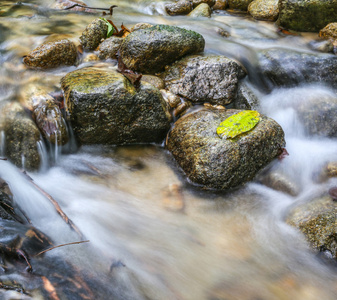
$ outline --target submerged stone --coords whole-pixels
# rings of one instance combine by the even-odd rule
[[[252,130],[242,134],[233,139],[221,139],[217,134],[217,128],[219,124],[232,115],[241,111],[239,110],[202,109],[198,111],[190,113],[180,118],[168,135],[167,143],[167,147],[187,176],[194,183],[209,189],[226,189],[235,187],[244,183],[252,179],[256,174],[260,170],[273,160],[279,153],[281,147],[285,145],[283,130],[275,121],[265,116],[261,115],[261,120]]]
[[[235,99],[239,80],[245,76],[245,72],[241,66],[235,61],[224,56],[208,55],[206,56],[188,56],[167,67],[163,74],[163,78],[167,89],[173,93],[184,97],[194,103],[203,102],[208,102],[214,104],[226,105],[230,103]]]
[[[76,137],[81,144],[125,144],[161,142],[165,137],[170,127],[171,117],[169,113],[168,108],[158,89],[148,83],[142,82],[138,90],[130,83],[128,79],[114,69],[104,68],[84,68],[68,73],[61,81],[63,90],[65,94],[67,111]]]
[[[337,259],[337,238],[336,234],[337,230],[337,202],[332,200],[331,196],[325,195],[312,199],[292,209],[287,218],[287,223],[299,229],[305,236],[309,244],[314,251],[329,251],[333,258]]]
[[[124,40],[121,46],[120,51],[121,57],[126,67],[135,71],[152,74],[161,71],[164,67],[185,55],[190,54],[198,53],[204,50],[205,42],[204,38],[199,33],[174,26],[164,25],[157,25],[149,28],[135,31],[128,35]]]
[[[75,65],[77,60],[77,51],[76,47],[73,42],[66,39],[56,41],[44,43],[35,49],[26,56],[24,57],[23,61],[26,66],[30,68],[46,69],[58,67],[64,65],[68,66]]]

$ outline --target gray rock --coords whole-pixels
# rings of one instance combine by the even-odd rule
[[[291,211],[287,217],[287,223],[299,229],[305,236],[309,244],[314,251],[329,251],[336,260],[337,256],[337,239],[336,235],[337,229],[337,202],[332,200],[333,199],[327,194],[320,197],[314,198],[309,201],[294,208]]]
[[[199,34],[195,32],[174,26],[162,25],[157,25],[149,28],[135,31],[128,35],[124,40],[120,49],[120,53],[124,63],[128,68],[140,72],[153,74],[162,70],[167,65],[171,63],[185,55],[197,53],[203,51],[205,44],[204,38]]]
[[[206,188],[213,189],[226,189],[238,186],[252,179],[256,174],[260,170],[273,160],[279,153],[280,149],[285,143],[283,130],[275,121],[265,116],[261,116],[261,120],[252,130],[241,135],[233,139],[223,139],[218,136],[216,132],[220,123],[230,116],[241,110],[201,109],[181,117],[170,132],[167,141],[167,147],[187,176],[193,183],[201,185]]]
[[[98,47],[96,52],[98,57],[101,59],[116,59],[116,56],[118,52],[123,41],[123,38],[112,36],[111,37],[104,40]]]
[[[337,0],[326,0],[322,1],[314,0],[279,0],[279,15],[278,24],[286,29],[290,29],[298,31],[302,31],[317,32],[328,24],[337,21]]]
[[[260,20],[276,21],[278,17],[279,13],[278,4],[279,0],[255,0],[249,4],[248,9],[249,14],[254,18]]]
[[[233,107],[237,109],[252,110],[257,110],[259,107],[259,99],[249,87],[246,83],[242,82],[240,82],[238,86],[237,96],[236,97],[234,102],[233,103]]]
[[[209,55],[207,56],[188,56],[167,67],[163,74],[163,78],[167,89],[173,93],[184,97],[194,103],[203,102],[207,102],[215,104],[225,105],[235,100],[239,79],[244,77],[245,73],[241,66],[235,61],[223,56]]]
[[[247,11],[248,7],[248,5],[254,0],[228,0],[229,9],[239,10],[243,11]]]
[[[154,26],[154,25],[147,23],[139,23],[135,24],[134,26],[132,26],[130,30],[131,32],[136,31],[142,29],[150,28],[150,27]]]
[[[322,95],[319,97],[309,97],[307,100],[300,103],[297,108],[297,113],[308,134],[313,135],[325,136],[332,137],[337,137],[337,98],[330,95]]]
[[[102,19],[98,18],[97,18],[88,25],[83,32],[80,38],[80,41],[82,45],[85,50],[93,50],[97,48],[97,47],[101,42],[101,41],[107,37],[108,26],[106,24]]]
[[[185,15],[191,12],[193,8],[193,4],[191,0],[180,0],[174,3],[170,3],[165,5],[166,12],[170,15]]]
[[[317,51],[325,53],[333,53],[334,49],[334,46],[332,41],[330,40],[322,40],[320,41],[312,41],[308,44],[311,49]]]
[[[211,15],[211,10],[208,4],[204,3],[202,3],[199,5],[188,14],[188,16],[193,17],[210,17]]]
[[[259,53],[260,63],[260,68],[263,75],[268,79],[270,84],[276,86],[295,86],[301,83],[311,83],[315,82],[335,86],[337,85],[337,72],[335,71],[337,67],[337,59],[335,55],[324,54],[299,52],[291,50],[273,48],[275,49],[264,50]]]
[[[44,43],[35,49],[26,56],[24,57],[23,61],[26,66],[30,68],[37,69],[46,69],[58,67],[64,65],[70,66],[71,65],[75,65],[77,60],[77,50],[76,46],[72,42],[67,39],[60,40]]]
[[[14,164],[18,167],[28,170],[35,170],[39,169],[41,161],[39,153],[38,144],[41,140],[39,130],[33,120],[27,116],[22,106],[17,102],[7,104],[3,108],[0,117],[3,121],[3,130],[5,134],[5,156]]]
[[[69,73],[60,81],[66,97],[67,110],[75,135],[81,144],[121,144],[144,143],[161,142],[165,137],[170,127],[171,116],[168,111],[168,107],[161,95],[160,91],[151,85],[143,82],[137,90],[127,78],[113,69],[104,68],[84,68]]]

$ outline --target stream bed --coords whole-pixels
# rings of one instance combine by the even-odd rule
[[[123,23],[128,28],[139,22],[174,25],[193,30],[203,35],[206,41],[205,52],[229,57],[238,60],[249,73],[246,83],[258,96],[260,103],[259,111],[276,120],[285,131],[286,147],[289,155],[282,160],[275,160],[269,167],[282,170],[299,188],[298,196],[293,196],[273,189],[254,181],[234,190],[220,192],[206,191],[190,183],[163,145],[105,146],[77,146],[73,140],[65,147],[48,148],[41,144],[42,166],[40,172],[29,172],[34,182],[53,197],[90,242],[58,248],[45,254],[50,260],[63,258],[79,268],[95,282],[99,282],[89,299],[209,300],[222,299],[254,300],[261,299],[337,299],[337,273],[334,266],[324,263],[309,247],[303,235],[284,221],[289,209],[311,196],[337,184],[336,177],[320,184],[314,177],[327,161],[337,161],[337,138],[311,136],[306,133],[296,113],[297,107],[312,96],[321,97],[337,95],[333,86],[302,82],[290,87],[274,87],[259,71],[261,51],[277,48],[321,55],[309,49],[308,43],[316,38],[316,34],[281,35],[273,23],[257,21],[246,15],[232,15],[225,11],[214,12],[211,18],[194,19],[183,16],[170,17],[165,14],[163,1],[104,1],[86,0],[87,6],[106,7],[116,4],[112,21],[119,26]],[[16,101],[19,89],[33,81],[50,79],[50,84],[59,85],[60,78],[69,72],[84,66],[66,67],[45,71],[27,70],[22,63],[22,57],[39,45],[46,36],[56,33],[65,34],[76,43],[86,25],[99,15],[68,12],[57,12],[48,10],[53,1],[26,1],[26,5],[14,5],[15,1],[0,2],[0,104],[6,101]],[[16,202],[37,228],[52,239],[56,245],[78,241],[78,236],[67,227],[45,196],[38,192],[19,170],[8,161],[0,160],[0,177],[8,182]],[[21,295],[23,299],[45,299],[31,287],[31,296]],[[19,299],[15,293],[3,293],[4,299]],[[0,134],[0,156],[3,156],[4,137]],[[218,34],[219,28],[231,34],[227,39]],[[24,279],[25,284],[29,290],[29,279]],[[293,64],[290,71],[301,68]],[[4,275],[0,273],[0,282]]]

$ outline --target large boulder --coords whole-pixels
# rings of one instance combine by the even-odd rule
[[[230,110],[202,109],[181,117],[175,124],[168,136],[167,143],[167,147],[190,180],[194,183],[210,189],[228,189],[242,184],[252,179],[256,174],[260,170],[273,160],[279,154],[280,148],[285,146],[283,130],[275,121],[265,116],[261,116],[260,122],[250,131],[242,134],[233,139],[223,139],[218,136],[216,132],[220,123],[230,116],[241,110]]]
[[[225,105],[232,102],[236,96],[238,85],[238,81],[245,76],[245,72],[241,66],[235,61],[224,56],[210,55],[205,56],[189,56],[182,59],[167,67],[163,74],[163,78],[167,89],[173,93],[184,97],[195,103],[202,102],[207,102],[215,104]]]
[[[19,103],[14,102],[4,105],[0,115],[0,130],[3,130],[5,137],[5,155],[12,163],[21,168],[29,170],[36,170],[40,167],[41,159],[39,152],[39,143],[41,143],[41,139],[39,130],[33,120],[28,116],[26,114],[23,108]]]
[[[278,5],[279,0],[255,0],[249,4],[248,9],[249,14],[255,19],[260,20],[276,21],[278,17],[279,12]]]
[[[337,0],[326,0],[322,1],[316,0],[279,0],[279,15],[278,24],[286,29],[290,29],[298,31],[302,31],[317,32],[328,24],[337,21]]]
[[[239,10],[243,11],[247,11],[249,4],[254,0],[228,0],[228,3],[229,9]]]
[[[275,49],[264,50],[259,53],[260,67],[261,72],[268,80],[271,85],[278,86],[295,86],[301,83],[311,83],[315,82],[335,86],[337,82],[337,74],[336,70],[337,66],[337,60],[336,56],[328,54],[311,53],[294,51],[295,50],[273,48]]]
[[[23,61],[26,66],[30,68],[39,69],[46,69],[58,67],[64,65],[70,66],[76,64],[77,58],[77,49],[74,43],[67,39],[58,40],[44,43],[35,49],[26,56],[24,57]]]
[[[158,25],[148,28],[135,31],[128,35],[124,40],[121,46],[120,51],[121,57],[126,67],[135,71],[152,74],[161,71],[167,65],[184,56],[184,55],[198,53],[204,51],[205,42],[204,38],[199,34],[195,32],[174,26],[164,25]]]
[[[107,68],[84,68],[68,73],[61,81],[65,96],[67,110],[74,132],[80,143],[85,144],[121,144],[144,143],[161,142],[165,137],[170,127],[171,118],[165,101],[162,97],[160,91],[150,84],[142,82],[139,88],[135,88],[128,79],[114,69]]]
[[[310,199],[304,203],[292,209],[287,217],[287,223],[299,229],[305,236],[312,249],[316,251],[328,251],[333,258],[337,259],[337,202],[332,200],[331,196],[324,194],[324,195]]]

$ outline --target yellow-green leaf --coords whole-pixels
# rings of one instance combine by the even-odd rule
[[[225,121],[221,122],[217,129],[217,134],[222,138],[233,138],[245,132],[249,131],[255,127],[260,119],[260,114],[256,111],[247,110],[240,112],[229,117]]]

